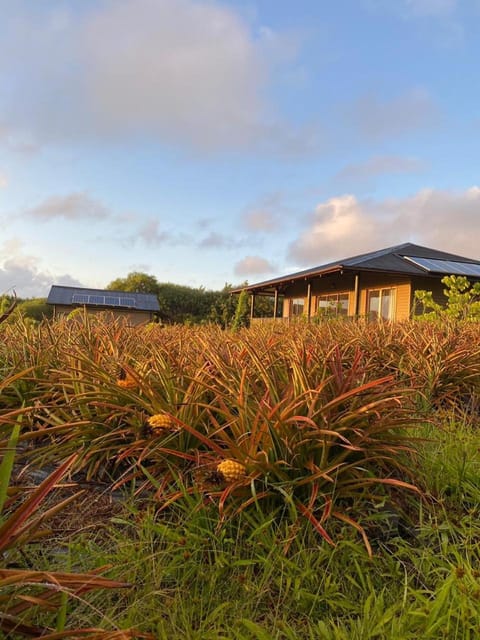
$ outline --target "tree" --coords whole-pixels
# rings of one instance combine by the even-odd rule
[[[423,312],[423,316],[429,318],[440,318],[447,317],[457,319],[480,319],[480,281],[472,285],[465,276],[459,276],[451,275],[445,277],[440,281],[446,286],[444,293],[447,299],[447,303],[445,307],[435,301],[431,291],[421,290],[415,292],[415,300],[422,306]]]
[[[126,278],[118,278],[109,283],[106,288],[109,290],[116,290],[120,291],[144,293],[158,294],[159,290],[159,284],[155,276],[140,272],[135,271],[128,274]]]
[[[46,302],[46,299],[42,298],[37,298],[35,299],[28,299],[21,302],[17,305],[17,312],[21,313],[25,317],[40,321],[45,318],[51,318],[53,315],[53,307]]]
[[[237,305],[233,322],[232,328],[235,332],[241,328],[249,326],[249,307],[248,303],[249,299],[249,295],[246,290],[242,290],[238,298]]]
[[[214,293],[208,316],[208,321],[221,326],[225,329],[231,326],[234,318],[237,302],[236,298],[231,293],[232,285],[226,283],[222,290]]]

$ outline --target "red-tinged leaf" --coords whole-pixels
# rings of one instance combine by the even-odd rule
[[[333,504],[331,498],[327,496],[324,496],[325,500],[325,507],[321,517],[320,522],[321,523],[325,522],[330,516],[332,511],[332,506]]]
[[[177,418],[175,418],[175,421],[180,427],[196,437],[198,440],[204,444],[210,449],[223,456],[224,452],[222,448],[212,439],[196,430],[195,428],[183,422]]]
[[[360,533],[362,537],[368,554],[371,559],[373,556],[371,546],[367,535],[364,529],[358,522],[344,514],[337,511],[332,512],[332,516],[348,524],[354,528]]]
[[[308,484],[321,478],[325,479],[329,482],[334,483],[334,479],[330,475],[331,473],[339,469],[347,466],[347,463],[343,462],[340,462],[324,470],[320,470],[306,477],[299,479],[295,481],[296,486],[302,486]]]
[[[227,486],[221,493],[218,506],[220,516],[223,517],[224,513],[224,509],[225,503],[228,498],[238,487],[240,483],[232,483]]]
[[[55,486],[58,480],[62,478],[78,457],[78,454],[73,454],[57,469],[49,475],[25,501],[0,527],[0,551],[6,549],[15,539],[16,535],[26,520],[34,514],[37,508],[46,496]]]
[[[316,500],[318,494],[319,488],[317,483],[313,481],[311,488],[311,493],[309,498],[308,509],[312,510]]]
[[[301,503],[296,503],[295,505],[297,508],[309,521],[320,534],[330,545],[335,547],[336,545],[335,543],[326,531],[322,525],[315,517],[312,512],[308,509]]]
[[[351,481],[346,481],[345,486],[350,486],[350,489],[365,486],[369,484],[384,484],[413,491],[416,493],[421,494],[422,493],[420,489],[414,485],[400,480],[389,478],[365,477],[360,480],[356,479]]]
[[[121,582],[109,579],[97,574],[108,570],[109,566],[96,569],[89,573],[50,572],[30,570],[0,569],[0,580],[2,580],[2,587],[28,582],[33,583],[48,584],[48,586],[57,589],[58,587],[75,588],[128,588],[132,586],[130,583]]]
[[[237,515],[253,504],[257,503],[259,501],[264,498],[274,495],[273,491],[262,491],[264,492],[257,493],[246,500],[242,501],[240,505],[235,511],[233,515]]]
[[[11,616],[6,612],[0,612],[0,630],[7,634],[15,632],[17,635],[21,634],[24,636],[34,638],[44,638],[44,632],[48,631],[48,628],[31,625],[23,622]]]

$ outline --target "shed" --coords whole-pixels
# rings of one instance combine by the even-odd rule
[[[52,285],[46,303],[53,305],[54,317],[71,313],[73,309],[83,307],[90,313],[111,312],[115,317],[124,319],[128,324],[133,325],[154,321],[160,309],[157,297],[153,294],[76,287],[57,285]]]

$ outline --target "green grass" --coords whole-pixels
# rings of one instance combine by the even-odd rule
[[[367,509],[362,525],[380,534],[372,537],[374,556],[370,559],[361,540],[354,536],[350,527],[338,528],[336,548],[319,539],[305,522],[294,528],[277,514],[262,518],[242,517],[219,527],[215,506],[200,508],[202,495],[185,495],[185,500],[159,515],[148,501],[140,506],[126,496],[124,514],[113,518],[106,537],[84,536],[69,544],[68,563],[84,572],[107,563],[114,567],[108,577],[125,580],[135,586],[121,593],[89,593],[88,603],[69,604],[69,625],[88,626],[94,616],[102,627],[113,622],[122,628],[134,627],[153,634],[155,638],[216,639],[309,639],[341,640],[394,639],[477,639],[480,627],[480,504],[461,503],[457,492],[441,493],[421,503],[412,499],[406,507],[410,519],[403,529],[388,522],[388,510]],[[441,467],[448,458],[448,482],[466,477],[461,451],[478,446],[478,433],[467,427],[459,438],[457,430],[443,429],[438,443],[427,426],[417,469],[437,492]],[[105,619],[97,620],[100,611]]]

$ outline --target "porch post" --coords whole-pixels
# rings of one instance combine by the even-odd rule
[[[307,287],[307,317],[308,321],[310,321],[311,307],[312,298],[311,289],[311,282],[308,282]]]
[[[359,313],[360,299],[359,275],[360,274],[355,274],[354,289],[354,317],[358,317]]]
[[[276,319],[278,311],[278,289],[276,288],[274,292],[274,305],[273,318]]]
[[[254,312],[255,298],[255,294],[253,291],[251,294],[251,301],[250,316],[251,320],[254,316]]]

